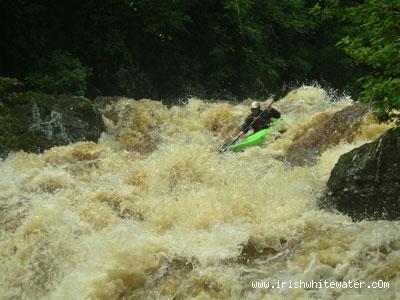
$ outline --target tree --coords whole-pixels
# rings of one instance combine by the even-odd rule
[[[29,74],[26,80],[27,84],[32,88],[49,93],[58,94],[68,94],[84,96],[87,88],[87,80],[92,71],[89,68],[82,66],[81,62],[76,58],[72,57],[70,53],[61,50],[56,50],[50,57],[41,60],[39,70]]]
[[[318,5],[314,8],[328,19],[333,17],[353,25],[352,30],[336,44],[342,49],[360,65],[367,66],[368,70],[367,74],[359,78],[362,89],[360,96],[360,100],[372,104],[375,114],[379,121],[384,122],[394,122],[400,126],[400,38],[399,34],[400,30],[400,2],[389,0],[369,0],[346,4],[338,0],[329,0]]]
[[[28,76],[31,82],[43,89],[50,89],[49,83],[57,83],[57,92],[70,92],[72,87],[58,81],[49,70],[62,60],[60,56],[55,60],[54,53],[59,50],[68,54],[71,63],[64,74],[58,73],[59,78],[70,78],[70,83],[79,76],[81,82],[87,81],[86,95],[91,98],[100,95],[120,95],[136,98],[149,97],[155,99],[174,99],[191,95],[204,97],[225,98],[265,97],[279,90],[282,84],[300,81],[326,79],[338,88],[351,82],[361,68],[355,69],[335,47],[335,37],[346,31],[345,27],[337,28],[336,21],[321,23],[308,11],[318,0],[97,0],[59,0],[47,1],[3,0],[0,4],[0,33],[4,42],[0,44],[0,66],[2,75],[23,79]],[[93,71],[89,78],[85,74],[83,65]],[[86,87],[73,88],[81,93]],[[79,61],[80,67],[72,61]]]

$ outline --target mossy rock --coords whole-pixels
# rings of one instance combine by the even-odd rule
[[[55,146],[64,145],[82,140],[97,141],[101,133],[105,129],[100,112],[96,109],[92,101],[83,97],[64,95],[51,95],[39,92],[28,91],[23,93],[16,93],[12,95],[8,95],[3,101],[3,108],[0,117],[0,157],[4,158],[10,151],[14,151],[23,150],[29,152],[40,152]]]

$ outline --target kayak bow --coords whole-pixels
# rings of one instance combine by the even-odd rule
[[[281,124],[282,122],[282,118],[281,118],[272,122],[269,128],[264,129],[257,132],[251,135],[241,142],[237,144],[233,145],[230,146],[230,150],[237,152],[249,147],[262,145],[266,140],[268,137],[271,129],[277,125]]]

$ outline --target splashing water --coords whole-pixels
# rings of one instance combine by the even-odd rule
[[[192,98],[187,105],[167,108],[158,102],[148,100],[134,101],[124,99],[106,107],[103,113],[107,128],[98,144],[85,142],[52,148],[43,154],[13,153],[0,164],[0,299],[312,299],[395,299],[398,294],[400,255],[400,226],[399,222],[367,221],[352,223],[349,217],[317,210],[316,200],[323,193],[331,170],[341,155],[377,137],[390,127],[377,124],[369,114],[359,122],[355,134],[324,150],[313,165],[293,167],[284,158],[298,132],[326,119],[326,116],[352,105],[352,101],[344,97],[333,100],[324,90],[313,87],[304,87],[292,92],[274,105],[284,116],[285,122],[273,135],[266,146],[250,148],[240,153],[217,154],[217,149],[240,125],[248,112],[248,106],[223,103],[210,103]],[[315,281],[389,281],[391,288],[384,289],[253,289],[251,283],[255,281]]]

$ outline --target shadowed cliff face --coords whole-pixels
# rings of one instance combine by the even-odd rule
[[[247,104],[211,103],[193,98],[185,105],[168,108],[155,101],[122,99],[106,108],[104,116],[107,129],[98,142],[82,142],[52,148],[42,154],[17,152],[0,163],[0,295],[5,299],[189,299],[357,299],[394,299],[399,291],[400,227],[398,223],[385,221],[352,223],[349,217],[320,210],[316,201],[323,195],[332,169],[341,155],[370,141],[389,128],[368,117],[363,118],[354,136],[335,145],[331,144],[316,158],[314,164],[294,168],[283,160],[294,139],[314,119],[314,125],[325,123],[335,113],[353,105],[349,99],[332,99],[324,90],[313,87],[303,87],[273,105],[283,114],[284,122],[265,146],[249,148],[239,153],[228,152],[223,155],[217,154],[218,148],[241,124],[250,111]],[[252,289],[252,281],[279,281],[308,281],[387,280],[396,287],[388,289]]]
[[[355,135],[361,123],[361,119],[366,115],[369,110],[368,106],[363,104],[358,103],[334,113],[322,113],[313,117],[310,122],[298,131],[287,151],[287,160],[294,166],[303,165],[309,163],[314,163],[321,153],[327,149],[343,141],[351,142]]]

